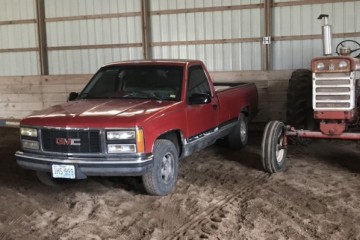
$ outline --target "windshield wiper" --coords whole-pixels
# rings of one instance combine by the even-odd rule
[[[78,98],[83,99],[112,99],[112,97],[110,96],[92,96],[88,93],[85,93],[83,94]]]

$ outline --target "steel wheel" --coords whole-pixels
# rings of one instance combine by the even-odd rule
[[[247,126],[245,122],[243,122],[240,127],[240,134],[241,142],[245,143],[247,140],[247,135],[248,131],[247,130]]]
[[[275,173],[283,170],[286,162],[286,158],[287,152],[286,146],[284,146],[285,130],[283,123],[278,121],[271,121],[266,125],[263,136],[262,145],[262,162],[264,170],[269,173]]]
[[[248,120],[244,113],[241,113],[239,117],[238,122],[236,126],[233,130],[228,136],[227,139],[230,147],[234,149],[240,149],[246,146],[248,139]]]
[[[168,184],[171,180],[173,178],[174,172],[174,159],[171,153],[167,153],[163,158],[162,160],[161,171],[161,176],[165,184]]]
[[[154,195],[163,196],[171,193],[175,186],[177,181],[178,171],[178,154],[177,148],[173,142],[167,139],[158,139],[155,143],[153,153],[154,157],[152,166],[148,168],[142,177],[145,189],[149,194]]]

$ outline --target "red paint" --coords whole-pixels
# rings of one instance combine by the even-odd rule
[[[332,64],[338,64],[341,60],[345,60],[350,62],[350,69],[340,70],[336,71],[339,72],[346,72],[359,70],[360,59],[359,61],[359,59],[348,56],[331,56],[327,57],[320,57],[312,59],[311,64],[312,72],[317,73],[323,73],[325,72],[330,73],[334,73],[334,71],[330,70],[324,70],[320,71],[316,69],[316,62],[321,61],[334,63]]]
[[[212,128],[214,128],[230,120],[238,118],[239,114],[243,108],[247,108],[250,112],[250,119],[254,117],[257,112],[257,91],[254,84],[249,84],[223,91],[218,94],[215,92],[210,75],[201,61],[189,60],[178,60],[172,61],[159,60],[157,61],[138,61],[115,63],[109,65],[174,65],[183,67],[183,75],[181,100],[177,102],[173,101],[166,101],[131,99],[85,99],[54,106],[32,115],[22,120],[21,125],[41,127],[78,128],[111,129],[132,128],[139,127],[144,130],[145,146],[146,154],[151,152],[155,141],[159,136],[169,131],[176,130],[180,131],[184,138],[188,138]],[[186,100],[187,78],[188,68],[194,65],[202,65],[208,78],[211,89],[212,100],[210,104],[196,105],[187,105]]]
[[[345,130],[345,124],[344,122],[340,123],[329,123],[321,122],[320,125],[320,129],[323,134],[328,135],[338,135],[342,134]]]
[[[360,140],[360,133],[348,133],[346,132],[339,135],[328,135],[324,134],[321,132],[312,131],[304,130],[289,130],[285,132],[285,135],[288,137],[310,138],[317,139],[329,139],[348,140]]]
[[[353,119],[354,115],[354,110],[350,110],[352,111],[315,111],[314,114],[314,118],[317,119],[337,120],[349,120]]]

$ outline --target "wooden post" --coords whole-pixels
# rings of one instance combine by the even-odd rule
[[[150,42],[151,44],[151,30],[150,11],[150,4],[149,0],[141,0],[141,10],[142,30],[142,38],[143,58],[146,59],[150,59],[152,58],[151,49]]]
[[[272,57],[271,45],[272,39],[272,32],[271,28],[272,24],[272,13],[271,15],[272,7],[272,0],[264,0],[264,24],[263,37],[267,39],[263,39],[263,59],[262,68],[265,72],[266,71],[272,70],[272,63],[271,65]]]
[[[37,15],[36,17],[37,25],[39,53],[40,63],[40,71],[41,75],[49,75],[48,57],[47,46],[46,30],[45,17],[45,7],[44,0],[36,0],[36,11]]]

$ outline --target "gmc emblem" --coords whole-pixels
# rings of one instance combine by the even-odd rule
[[[57,145],[74,146],[80,146],[81,144],[81,140],[76,138],[56,138],[55,141],[56,139],[56,143]]]

